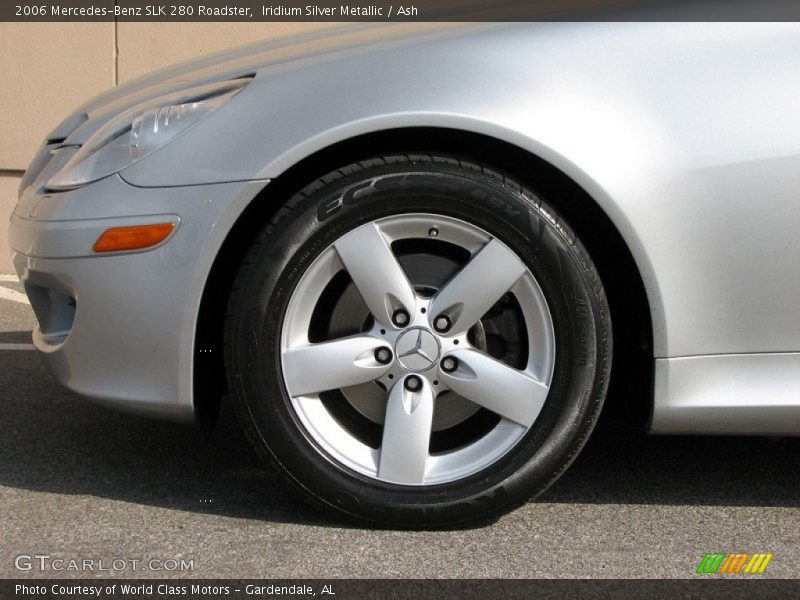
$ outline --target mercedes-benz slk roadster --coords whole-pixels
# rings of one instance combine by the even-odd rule
[[[257,452],[309,500],[335,514],[368,524],[433,528],[488,521],[543,491],[564,472],[582,448],[606,404],[638,417],[653,434],[797,435],[800,425],[800,28],[793,24],[562,23],[550,24],[346,27],[255,45],[173,67],[120,86],[80,107],[50,134],[25,175],[9,228],[14,264],[37,317],[34,342],[59,383],[100,403],[158,417],[212,423],[220,403],[230,402]]]

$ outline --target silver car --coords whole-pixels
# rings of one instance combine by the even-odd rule
[[[158,417],[212,423],[221,400],[233,405],[253,446],[306,498],[330,512],[367,524],[429,528],[483,522],[543,491],[570,465],[590,435],[612,386],[606,408],[642,420],[653,434],[800,434],[800,28],[794,24],[556,23],[422,28],[356,26],[255,45],[170,68],[114,89],[86,103],[50,134],[25,175],[10,226],[14,263],[38,319],[33,340],[57,379],[73,391],[108,405]]]

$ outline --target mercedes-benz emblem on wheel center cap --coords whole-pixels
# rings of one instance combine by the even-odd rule
[[[400,335],[395,344],[395,352],[401,364],[410,371],[421,372],[429,369],[436,363],[439,357],[440,349],[439,342],[434,334],[423,328],[412,328]]]

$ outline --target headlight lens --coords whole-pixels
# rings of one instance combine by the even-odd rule
[[[247,78],[206,85],[160,97],[138,105],[116,116],[94,133],[58,173],[48,181],[47,188],[53,190],[65,190],[72,189],[116,173],[156,151],[196,124],[204,117],[218,109],[246,86],[252,80]]]

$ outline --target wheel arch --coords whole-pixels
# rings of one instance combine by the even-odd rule
[[[614,354],[608,405],[604,413],[637,423],[645,423],[652,409],[653,347],[653,322],[642,272],[620,230],[594,196],[563,170],[537,153],[511,142],[484,133],[440,127],[405,127],[362,134],[325,146],[288,167],[270,182],[246,207],[229,232],[214,261],[205,284],[198,313],[194,351],[193,394],[196,413],[204,427],[213,427],[221,399],[226,392],[222,351],[223,328],[228,296],[239,265],[250,244],[260,230],[289,197],[308,183],[332,170],[358,160],[381,154],[424,151],[451,154],[486,164],[508,173],[542,195],[568,222],[587,249],[598,269],[607,292],[613,324]]]

